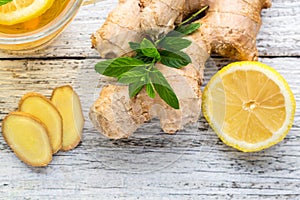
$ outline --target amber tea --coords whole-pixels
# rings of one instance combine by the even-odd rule
[[[37,17],[27,21],[13,25],[0,25],[0,32],[6,34],[19,34],[34,31],[50,23],[63,11],[70,1],[71,0],[55,0],[51,7],[43,14]]]

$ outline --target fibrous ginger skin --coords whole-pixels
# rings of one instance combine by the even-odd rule
[[[205,6],[206,6],[205,2],[202,0],[185,0],[185,5],[183,13],[183,19],[188,18],[191,14],[195,13]]]
[[[186,38],[193,41],[192,45],[186,49],[193,62],[180,70],[167,67],[160,64],[156,65],[162,72],[174,90],[180,102],[180,110],[175,110],[168,106],[158,97],[151,99],[144,90],[135,97],[130,99],[128,93],[128,86],[109,85],[103,88],[98,99],[91,108],[90,113],[91,120],[99,131],[110,138],[117,139],[130,136],[141,124],[156,116],[160,119],[162,129],[167,133],[173,133],[181,129],[188,123],[196,122],[200,114],[201,102],[201,96],[200,87],[203,76],[204,65],[211,52],[216,52],[223,56],[243,60],[256,60],[258,55],[255,42],[258,31],[261,25],[260,13],[262,8],[267,8],[271,4],[270,0],[202,0],[186,0],[182,12],[173,12],[169,13],[162,10],[158,13],[156,8],[150,16],[149,14],[149,19],[139,23],[137,19],[133,20],[136,24],[144,24],[141,26],[134,27],[136,31],[141,27],[139,32],[135,32],[135,38],[132,33],[130,40],[119,40],[120,43],[111,43],[103,49],[101,33],[108,31],[105,27],[109,22],[113,21],[114,15],[119,15],[113,11],[108,18],[108,22],[93,36],[93,45],[99,52],[102,57],[120,56],[129,51],[128,41],[140,41],[142,33],[147,28],[144,22],[154,22],[147,26],[152,30],[156,27],[161,27],[163,31],[173,27],[184,16],[200,9],[203,5],[209,5],[209,10],[205,17],[199,20],[202,25],[199,30]],[[138,3],[142,11],[135,16],[140,17],[144,15],[141,13],[145,6],[151,10],[152,6],[162,2],[168,5],[169,0],[154,1],[140,0],[129,0],[122,3]],[[157,24],[157,21],[151,18],[160,18],[161,15],[164,20],[168,17],[173,24]],[[170,3],[180,8],[182,1],[178,0]],[[125,35],[132,31],[128,28],[124,33],[121,30],[116,32]],[[124,15],[122,20],[129,22],[131,17]],[[115,46],[122,46],[122,49],[115,50]],[[110,33],[117,37],[112,30]],[[111,50],[107,55],[107,49]],[[112,38],[107,38],[104,40],[109,40]],[[122,6],[121,2],[118,6]]]
[[[102,57],[107,58],[120,57],[118,56],[123,55],[128,52],[129,47],[127,42],[123,41],[135,41],[139,40],[141,36],[140,21],[140,6],[138,0],[120,0],[118,5],[108,16],[105,22],[101,28],[97,32],[92,35],[92,43],[93,47],[97,49]]]
[[[185,9],[187,6],[186,1],[192,2],[192,0],[126,0],[120,0],[118,6],[110,13],[102,26],[97,32],[92,35],[92,46],[97,49],[101,57],[106,58],[113,58],[122,56],[131,51],[128,42],[131,41],[140,41],[144,34],[150,32],[157,35],[168,32],[174,29],[175,25],[182,21],[184,14],[186,14]]]
[[[151,31],[151,34],[156,34],[157,35],[161,33],[165,33],[170,31],[174,29],[174,25],[180,23],[182,20],[182,15],[183,13],[185,0],[178,0],[174,1],[166,0],[142,0],[140,1],[141,11],[140,9],[141,17],[141,30],[142,32],[146,32]]]
[[[261,26],[261,11],[263,8],[267,8],[271,6],[271,0],[218,0],[220,1],[212,0],[204,0],[203,3],[209,6],[208,12],[205,17],[199,20],[202,25],[199,30],[192,35],[195,41],[205,42],[209,53],[214,52],[225,57],[227,57],[239,60],[257,60],[258,56],[258,52],[256,46],[256,37]]]

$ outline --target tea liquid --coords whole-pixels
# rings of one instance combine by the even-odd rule
[[[0,25],[0,33],[11,34],[19,34],[33,31],[38,29],[52,22],[64,9],[68,4],[70,0],[55,0],[52,6],[42,15],[38,17],[25,22],[13,25],[8,26],[6,25]]]

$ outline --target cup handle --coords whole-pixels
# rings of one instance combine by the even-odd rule
[[[104,0],[83,0],[82,6],[83,4],[83,6],[88,5],[95,4]]]

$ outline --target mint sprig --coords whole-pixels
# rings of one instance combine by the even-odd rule
[[[136,55],[133,57],[121,57],[100,62],[95,65],[95,70],[99,73],[108,76],[117,78],[118,82],[129,85],[129,95],[131,98],[135,96],[145,87],[149,97],[154,98],[157,94],[170,106],[175,109],[179,109],[179,101],[174,91],[164,76],[154,65],[159,62],[169,67],[179,69],[187,65],[192,62],[190,57],[185,52],[181,51],[191,45],[191,41],[182,37],[190,34],[196,31],[200,26],[199,22],[192,24],[182,24],[174,30],[169,32],[158,40],[154,41],[148,38],[144,38],[140,43],[134,42],[129,42],[130,48],[135,51]]]
[[[14,0],[0,0],[0,6],[4,5]]]

